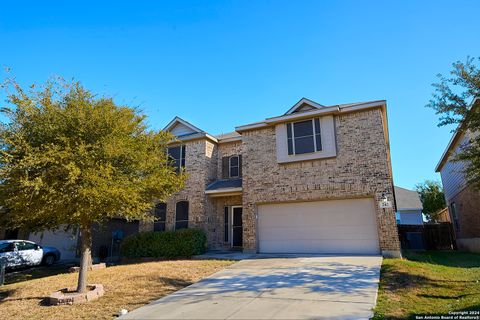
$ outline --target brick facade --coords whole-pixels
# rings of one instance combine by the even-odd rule
[[[276,163],[276,143],[274,127],[244,132],[242,136],[243,152],[243,202],[244,250],[255,251],[257,247],[256,222],[256,208],[257,204],[291,201],[307,201],[373,197],[375,201],[380,244],[380,248],[385,255],[399,255],[400,246],[398,238],[394,209],[380,209],[377,205],[383,193],[393,202],[392,183],[389,152],[383,129],[381,108],[367,111],[351,113],[335,117],[335,125],[337,141],[337,154],[334,158],[282,164]]]
[[[480,252],[480,192],[472,187],[466,187],[449,200],[449,208],[453,202],[455,204],[458,221],[458,228],[453,220],[457,241],[457,245],[460,250],[466,250],[476,252]]]
[[[219,144],[218,149],[217,179],[222,179],[222,158],[224,157],[228,157],[234,155],[239,155],[243,154],[242,149],[242,145],[241,141],[236,141],[232,142]]]
[[[393,203],[393,185],[389,150],[384,129],[386,127],[384,109],[378,107],[370,109],[334,115],[337,156],[329,158],[279,164],[276,158],[275,125],[243,131],[240,139],[228,142],[215,142],[207,137],[183,142],[186,146],[186,169],[188,176],[185,188],[171,197],[167,202],[166,230],[173,230],[175,225],[175,206],[178,201],[184,200],[189,201],[189,227],[203,228],[207,233],[209,247],[215,249],[229,248],[229,244],[224,242],[224,206],[243,205],[243,247],[245,251],[258,251],[256,210],[257,205],[267,203],[363,198],[374,198],[380,246],[384,256],[399,256],[400,245],[396,226],[395,209],[379,209],[378,204],[383,194]],[[243,195],[213,197],[205,194],[206,187],[213,181],[222,179],[222,157],[241,154],[243,159]],[[138,228],[142,231],[152,230],[152,223],[142,222]]]
[[[208,200],[205,194],[205,187],[216,179],[217,153],[217,146],[209,141],[205,140],[193,140],[185,143],[186,147],[185,165],[188,176],[185,184],[185,188],[171,197],[167,202],[166,230],[173,230],[175,225],[175,210],[177,201],[189,201],[189,227],[206,228],[206,222],[210,215],[212,205]]]

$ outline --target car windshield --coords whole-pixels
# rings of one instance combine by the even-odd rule
[[[14,251],[14,244],[12,243],[0,243],[0,253],[3,253],[10,252]]]

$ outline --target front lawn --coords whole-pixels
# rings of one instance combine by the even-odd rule
[[[405,319],[411,317],[415,314],[429,314],[448,313],[449,311],[480,310],[480,254],[442,251],[428,251],[426,252],[408,252],[404,255],[404,259],[384,259],[382,267],[378,298],[374,319]]]
[[[151,262],[116,266],[89,272],[89,283],[102,283],[105,288],[105,295],[96,301],[72,306],[49,306],[45,305],[44,299],[53,291],[69,286],[75,286],[78,274],[61,274],[0,286],[0,319],[111,319],[119,310],[124,308],[130,311],[191,284],[232,264],[232,261],[205,260],[176,260],[172,261]]]

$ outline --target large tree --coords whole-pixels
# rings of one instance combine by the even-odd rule
[[[437,181],[429,180],[425,180],[425,181],[416,185],[416,191],[419,193],[423,208],[423,212],[429,221],[435,222],[438,218],[439,212],[446,207],[443,189],[441,184]]]
[[[128,220],[139,219],[151,219],[150,210],[155,201],[163,201],[184,186],[184,173],[177,174],[166,154],[167,143],[173,138],[168,133],[151,131],[147,128],[144,115],[138,109],[116,105],[112,98],[95,96],[78,82],[67,82],[56,78],[37,89],[34,85],[25,90],[13,80],[7,80],[3,86],[7,97],[6,104],[1,110],[3,117],[0,129],[0,204],[7,209],[7,221],[14,227],[26,227],[31,230],[52,229],[62,226],[73,226],[80,229],[81,247],[80,268],[77,291],[85,292],[87,284],[87,271],[91,258],[91,228],[93,223],[101,223],[113,217],[122,217]]]
[[[432,98],[427,106],[434,109],[440,116],[439,122],[439,126],[443,126],[457,123],[460,133],[468,133],[467,137],[468,139],[467,143],[462,144],[459,151],[451,157],[455,161],[464,161],[466,165],[464,173],[469,183],[477,188],[480,188],[480,136],[479,132],[480,126],[480,68],[477,64],[480,62],[480,58],[467,58],[466,62],[457,62],[453,64],[453,68],[449,77],[439,75],[440,82],[433,84],[435,91]]]

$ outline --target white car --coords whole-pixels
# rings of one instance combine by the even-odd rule
[[[49,247],[43,247],[31,241],[23,240],[0,240],[0,258],[6,258],[6,268],[15,268],[20,267],[40,265],[42,262],[49,265],[60,259],[60,253],[57,249]]]

